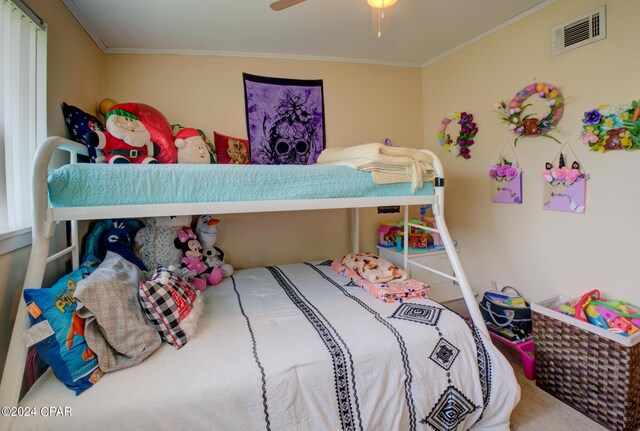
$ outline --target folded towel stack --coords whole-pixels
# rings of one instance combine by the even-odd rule
[[[372,172],[373,181],[378,184],[385,184],[403,182],[411,182],[413,192],[421,188],[424,181],[432,181],[435,175],[432,157],[425,151],[411,148],[387,146],[379,143],[370,143],[343,148],[327,148],[319,155],[318,164],[346,165],[353,168]]]

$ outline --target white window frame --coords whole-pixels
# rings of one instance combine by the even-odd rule
[[[47,27],[43,20],[21,0],[0,0],[0,56],[3,66],[0,77],[0,255],[31,244],[32,213],[31,192],[33,160],[38,144],[44,141],[47,135],[46,79],[47,67]]]

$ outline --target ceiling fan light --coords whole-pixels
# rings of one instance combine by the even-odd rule
[[[378,9],[380,9],[390,7],[394,5],[398,0],[367,0],[368,5],[373,8]]]

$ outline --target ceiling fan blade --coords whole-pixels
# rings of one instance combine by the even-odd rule
[[[304,1],[306,0],[278,0],[273,2],[269,5],[271,9],[275,11],[279,11],[295,5]]]

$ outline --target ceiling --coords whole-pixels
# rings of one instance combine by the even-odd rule
[[[371,12],[366,0],[309,0],[279,12],[273,11],[268,7],[270,0],[62,0],[100,47],[107,53],[164,53],[274,57],[319,59],[408,66],[423,66],[557,0],[399,0],[394,7],[394,26],[379,38],[374,34]]]

